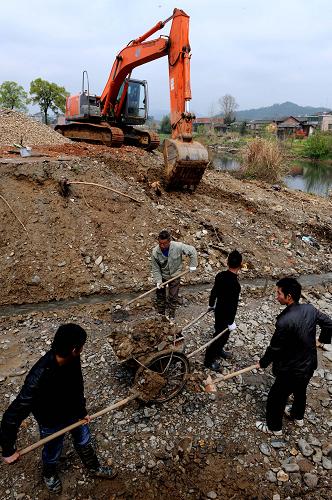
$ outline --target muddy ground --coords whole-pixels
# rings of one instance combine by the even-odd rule
[[[199,270],[183,280],[182,302],[176,323],[180,328],[204,310],[215,273],[222,269],[228,251],[236,247],[244,254],[245,265],[241,278],[249,283],[244,287],[238,317],[239,328],[229,343],[235,357],[223,366],[226,373],[251,364],[263,353],[273,331],[274,319],[279,310],[273,298],[273,286],[256,287],[257,278],[274,279],[285,274],[297,276],[316,274],[326,275],[319,286],[305,290],[310,300],[328,313],[332,314],[331,268],[332,200],[282,188],[278,190],[260,182],[238,180],[228,174],[208,170],[195,193],[167,193],[163,186],[162,154],[143,152],[129,146],[114,151],[101,146],[70,145],[34,148],[35,157],[20,159],[6,147],[0,150],[0,206],[1,312],[11,305],[11,315],[1,317],[0,374],[1,412],[5,409],[20,387],[29,368],[48,348],[57,326],[63,321],[75,321],[88,329],[89,339],[82,359],[90,414],[128,395],[134,376],[119,363],[112,348],[112,333],[122,327],[111,318],[114,306],[122,301],[125,293],[132,297],[152,287],[149,258],[159,230],[169,228],[176,239],[195,245],[199,254]],[[63,499],[169,499],[203,499],[207,498],[244,499],[301,498],[328,499],[330,494],[331,432],[331,361],[320,351],[320,367],[312,380],[305,428],[300,430],[285,420],[284,438],[275,442],[254,429],[255,418],[263,417],[266,394],[272,381],[269,372],[253,373],[222,384],[216,394],[204,392],[204,381],[210,373],[202,367],[202,354],[190,363],[192,373],[186,388],[179,396],[162,405],[147,405],[137,402],[95,421],[91,426],[103,461],[111,460],[120,472],[114,481],[93,480],[86,475],[68,444],[67,460],[62,463]],[[35,451],[12,467],[1,465],[0,498],[49,499],[39,477],[40,452]],[[57,308],[48,312],[19,313],[15,305],[106,294],[110,294],[110,301],[104,304]],[[207,317],[187,332],[186,353],[211,338],[213,318]],[[97,186],[73,185],[67,199],[59,194],[59,181],[64,177],[73,181],[91,182],[114,188],[138,199],[140,204]],[[155,315],[151,301],[147,299],[132,307],[123,329]],[[29,417],[20,430],[19,446],[23,447],[37,439],[38,435],[33,419]],[[305,457],[302,437],[313,451]],[[310,241],[303,241],[302,236],[311,236]]]

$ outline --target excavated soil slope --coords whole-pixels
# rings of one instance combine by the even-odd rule
[[[229,250],[237,247],[244,255],[246,277],[275,277],[285,274],[298,275],[331,271],[332,204],[330,199],[284,189],[276,191],[264,183],[237,180],[229,174],[207,170],[197,190],[193,193],[166,192],[163,188],[163,163],[161,154],[144,152],[132,147],[110,150],[103,146],[69,145],[33,149],[34,154],[45,155],[22,159],[2,152],[4,157],[0,161],[0,258],[3,282],[0,304],[9,304],[52,300],[91,294],[124,291],[142,291],[152,286],[149,257],[159,231],[164,228],[170,229],[175,238],[195,246],[199,254],[198,272],[184,279],[191,282],[211,282],[216,272],[221,269]],[[139,203],[97,186],[72,185],[70,194],[66,199],[59,194],[59,181],[64,177],[72,181],[96,183],[121,191],[139,200]],[[304,234],[314,237],[313,246],[301,239]]]
[[[30,314],[14,312],[12,317],[0,317],[0,412],[4,411],[17,393],[30,367],[49,348],[56,329],[63,322],[75,322],[86,328],[89,337],[81,357],[88,405],[91,414],[129,395],[134,376],[119,364],[117,334],[138,340],[138,351],[145,350],[144,327],[158,349],[161,332],[166,342],[173,332],[163,324],[156,325],[150,297],[130,307],[128,318],[115,322],[119,292],[126,291],[133,297],[152,286],[149,258],[158,233],[163,228],[169,228],[176,239],[195,245],[199,254],[199,270],[185,277],[184,282],[203,286],[181,288],[182,304],[178,311],[176,327],[182,327],[207,309],[209,291],[216,272],[222,269],[229,249],[237,248],[244,254],[245,266],[239,279],[331,272],[332,200],[286,190],[276,191],[264,183],[241,181],[228,174],[208,170],[195,193],[167,193],[163,186],[163,164],[160,152],[149,153],[130,147],[114,150],[105,147],[74,144],[43,146],[34,147],[32,158],[20,159],[7,145],[0,150],[0,224],[1,306],[113,292],[111,304],[68,307],[44,313],[36,311]],[[114,464],[119,473],[114,481],[91,479],[79,462],[68,440],[60,467],[63,489],[60,500],[134,500],[271,499],[318,500],[330,498],[332,458],[331,430],[332,354],[319,352],[319,367],[310,383],[305,428],[299,428],[284,420],[284,437],[275,439],[255,430],[255,419],[264,417],[265,401],[272,379],[269,371],[250,373],[221,384],[217,393],[204,392],[204,380],[212,373],[202,365],[204,353],[190,359],[191,372],[186,389],[177,397],[162,405],[146,405],[136,402],[94,421],[91,425],[101,462]],[[253,284],[243,286],[237,317],[238,330],[232,334],[228,344],[233,354],[231,361],[221,363],[226,374],[257,362],[268,344],[280,309],[274,298],[274,286],[267,285],[259,289]],[[40,478],[40,449],[10,467],[0,463],[0,498],[46,500],[50,498]],[[212,338],[213,320],[210,314],[185,333],[186,354]],[[306,290],[309,300],[328,314],[332,313],[332,284]],[[59,194],[59,181],[64,177],[72,181],[97,183],[126,193],[140,201],[136,202],[98,186],[73,185],[67,199]],[[35,420],[31,417],[24,421],[19,433],[18,447],[24,447],[39,439]],[[310,244],[302,240],[303,235],[311,236]]]

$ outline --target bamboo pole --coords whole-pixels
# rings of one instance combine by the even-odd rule
[[[143,202],[129,195],[109,187],[99,184],[90,182],[76,181],[69,181],[68,179],[67,183],[68,185],[75,184],[90,185],[103,188],[109,190],[125,197],[129,198],[134,201],[138,203],[142,203]]]
[[[18,451],[20,456],[24,455],[32,451],[50,441],[76,428],[89,422],[85,419],[82,419],[44,438],[25,448]],[[101,416],[117,408],[119,408],[125,405],[131,401],[137,398],[138,394],[139,393],[135,393],[130,396],[111,405],[89,416],[90,417],[89,421]]]

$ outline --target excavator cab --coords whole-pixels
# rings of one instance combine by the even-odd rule
[[[122,118],[124,123],[128,125],[137,125],[144,124],[147,119],[148,115],[148,100],[147,83],[146,81],[134,80],[130,79],[125,82],[123,86],[120,90],[119,95],[123,92],[123,88],[127,85],[127,92],[123,116]]]

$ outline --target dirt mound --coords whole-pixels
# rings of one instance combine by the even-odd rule
[[[0,109],[0,145],[5,146],[10,146],[14,143],[21,143],[27,146],[48,145],[52,145],[70,143],[71,141],[53,130],[48,126],[38,122],[24,114],[13,110],[4,109]]]
[[[178,332],[179,328],[167,322],[162,323],[159,317],[151,317],[153,318],[143,319],[130,324],[122,323],[121,326],[117,327],[111,332],[109,340],[116,355],[122,361],[132,358],[139,358],[149,353],[162,350],[173,343],[175,336]]]

